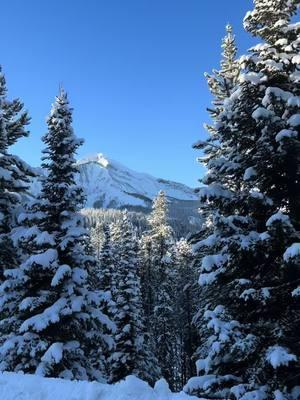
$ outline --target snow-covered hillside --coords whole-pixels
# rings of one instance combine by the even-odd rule
[[[158,381],[153,389],[148,384],[133,376],[128,376],[125,381],[112,385],[81,381],[79,382],[50,378],[44,378],[34,375],[27,375],[12,373],[0,373],[0,400],[85,400],[188,400],[197,399],[182,393],[171,393],[165,381],[163,380]]]
[[[183,184],[153,177],[145,173],[141,173],[134,171],[100,153],[78,161],[79,170],[78,181],[84,189],[87,196],[87,200],[86,207],[109,208],[121,208],[125,206],[149,208],[152,200],[160,190],[164,191],[170,200],[179,201],[193,201],[197,200],[197,196],[192,189]],[[32,185],[32,191],[35,195],[39,188],[39,184],[35,180]],[[41,169],[36,170],[41,173]]]

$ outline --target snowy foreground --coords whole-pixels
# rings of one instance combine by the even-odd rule
[[[61,379],[51,378],[44,378],[33,375],[27,375],[12,373],[0,373],[0,399],[3,400],[90,400],[189,400],[196,399],[196,397],[189,396],[184,393],[171,393],[165,381],[163,380],[158,381],[153,389],[145,382],[133,376],[129,376],[122,382],[112,385],[82,381],[69,381]]]

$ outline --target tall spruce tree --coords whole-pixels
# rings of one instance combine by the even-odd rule
[[[195,364],[193,357],[197,347],[198,341],[197,331],[193,323],[193,318],[197,310],[199,294],[199,286],[197,283],[197,271],[193,264],[194,257],[192,253],[192,248],[186,239],[181,239],[175,244],[174,255],[175,260],[174,264],[175,272],[175,284],[173,288],[175,292],[174,307],[175,329],[176,335],[176,359],[177,367],[175,371],[175,375],[176,389],[180,390],[191,376],[195,375]]]
[[[226,27],[226,35],[222,41],[222,45],[221,46],[223,50],[222,55],[222,59],[220,64],[220,70],[213,69],[213,74],[205,74],[208,84],[210,90],[214,97],[213,102],[215,106],[221,106],[223,101],[230,96],[232,89],[235,85],[238,79],[240,72],[240,68],[239,63],[237,60],[237,47],[235,41],[235,36],[232,27],[229,23]]]
[[[93,257],[87,254],[87,231],[83,228],[82,219],[78,212],[83,200],[82,189],[75,184],[74,176],[77,171],[74,156],[77,148],[83,142],[75,137],[72,127],[72,112],[65,92],[61,90],[54,103],[48,121],[48,131],[42,139],[46,146],[44,151],[43,166],[48,172],[42,183],[42,191],[38,201],[33,203],[26,212],[20,215],[19,220],[23,225],[14,231],[14,238],[27,250],[27,256],[19,267],[5,270],[5,280],[1,287],[1,327],[10,327],[0,348],[0,370],[21,371],[48,376],[78,379],[100,378],[99,371],[95,371],[90,361],[91,349],[100,351],[104,343],[103,326],[111,326],[109,319],[99,309],[101,295],[88,289],[87,284],[88,272],[95,262]]]
[[[201,190],[201,200],[207,213],[211,234],[196,246],[205,255],[200,266],[201,271],[199,282],[202,287],[202,306],[199,311],[198,325],[202,342],[198,350],[197,370],[201,376],[191,379],[185,389],[208,398],[257,399],[298,399],[300,394],[299,386],[300,362],[299,332],[300,314],[299,303],[300,257],[299,231],[300,157],[299,129],[300,125],[299,100],[299,23],[290,23],[299,5],[299,0],[284,0],[280,1],[256,0],[254,11],[246,15],[244,25],[247,30],[265,41],[251,49],[249,54],[240,60],[243,69],[236,86],[231,89],[230,96],[222,101],[220,111],[213,115],[215,139],[214,146],[206,146],[204,162],[209,169],[204,182],[209,185]]]
[[[116,308],[112,293],[114,292],[115,282],[114,275],[116,272],[113,249],[109,225],[97,223],[95,228],[91,228],[91,243],[94,253],[96,253],[97,262],[93,264],[89,274],[90,280],[90,286],[93,291],[99,293],[101,299],[100,304],[100,308],[103,313],[109,317],[113,324],[108,326],[103,327],[102,335],[105,340],[106,346],[102,346],[100,351],[92,351],[92,362],[95,367],[103,373],[103,378],[107,381],[110,376],[110,368],[109,357],[115,348],[114,335],[116,327],[113,322],[115,319]]]
[[[159,282],[159,278],[156,274],[156,270],[161,261],[170,260],[171,248],[173,245],[173,233],[168,221],[168,206],[166,197],[164,192],[160,191],[155,199],[153,200],[152,211],[148,219],[148,223],[150,227],[143,235],[141,241],[141,263],[143,264],[141,270],[141,279],[142,289],[146,319],[148,328],[153,325],[152,319],[155,306],[155,294],[157,293],[156,288]]]
[[[94,250],[97,259],[100,260],[102,251],[101,251],[105,240],[105,236],[104,232],[105,230],[103,222],[97,221],[94,227],[93,225],[90,230],[91,244]]]
[[[150,348],[149,342],[150,338],[145,328],[140,283],[138,260],[138,242],[134,232],[132,224],[129,221],[127,212],[125,211],[121,220],[115,224],[112,230],[112,235],[114,246],[114,255],[116,271],[113,274],[113,299],[115,303],[115,308],[114,318],[117,328],[115,336],[115,340],[116,346],[115,351],[110,358],[110,381],[115,382],[126,377],[128,375],[133,374],[153,384],[159,377],[159,368]]]
[[[154,341],[154,349],[162,372],[162,376],[167,379],[171,386],[175,387],[176,351],[174,307],[174,292],[172,289],[174,285],[175,271],[173,267],[174,242],[172,229],[168,223],[168,206],[166,197],[164,192],[160,191],[158,195],[153,202],[153,209],[149,219],[150,230],[142,237],[143,257],[144,260],[141,271],[142,281],[142,289],[144,296],[144,304],[146,312],[147,322],[147,326]]]
[[[24,109],[22,102],[18,99],[10,100],[7,99],[7,91],[5,78],[0,67],[0,283],[3,279],[3,271],[7,268],[17,265],[19,257],[17,248],[14,248],[10,235],[11,229],[15,226],[15,222],[17,209],[20,204],[21,197],[27,189],[29,180],[29,176],[33,176],[33,172],[27,164],[18,157],[9,153],[9,148],[17,142],[20,138],[28,136],[29,132],[25,129],[29,122],[29,118],[27,113]]]
[[[101,249],[99,255],[99,271],[98,275],[99,285],[101,285],[101,289],[105,292],[113,292],[115,284],[114,279],[114,274],[116,269],[114,263],[114,259],[113,244],[111,238],[110,226],[108,224],[104,224],[102,228],[103,232],[103,240]]]

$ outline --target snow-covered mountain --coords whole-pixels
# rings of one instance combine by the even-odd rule
[[[87,197],[87,201],[85,207],[106,208],[120,208],[129,207],[138,209],[143,208],[149,209],[153,198],[160,190],[164,191],[172,203],[182,202],[186,204],[197,200],[197,196],[192,189],[183,184],[154,177],[148,174],[134,171],[100,153],[78,161],[79,171],[77,178],[78,182],[84,189]],[[40,184],[36,179],[32,184],[31,190],[34,195],[39,191]],[[39,173],[42,173],[42,169],[38,169]]]

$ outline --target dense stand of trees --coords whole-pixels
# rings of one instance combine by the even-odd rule
[[[142,233],[135,229],[126,211],[122,211],[122,217],[109,224],[99,221],[91,231],[91,239],[99,260],[100,281],[105,282],[105,289],[113,291],[114,314],[112,318],[118,327],[115,335],[116,349],[109,362],[111,370],[110,381],[113,382],[133,373],[152,383],[161,376],[165,377],[173,389],[180,389],[185,381],[195,373],[194,363],[191,358],[197,342],[197,333],[192,321],[196,309],[198,284],[195,270],[192,266],[192,248],[184,238],[177,242],[168,221],[168,204],[164,193],[160,192],[153,202],[153,209],[148,219],[148,227]]]
[[[158,193],[149,216],[140,218],[125,211],[111,214],[87,212],[85,221],[81,212],[84,195],[74,178],[76,173],[75,152],[82,142],[75,135],[72,128],[72,113],[66,92],[60,89],[47,120],[48,130],[44,136],[43,167],[47,170],[40,195],[30,201],[25,194],[34,171],[10,150],[19,138],[26,137],[29,118],[20,100],[8,100],[4,74],[0,75],[0,371],[18,371],[68,379],[84,379],[115,382],[132,373],[152,384],[163,375],[175,391],[181,389],[206,399],[259,400],[297,400],[300,396],[300,139],[300,24],[293,20],[300,4],[300,0],[254,0],[254,10],[245,16],[245,30],[264,41],[251,49],[246,56],[238,57],[232,26],[227,25],[220,68],[207,75],[208,85],[213,98],[207,140],[198,141],[193,147],[202,150],[201,162],[208,168],[199,195],[199,205],[203,226],[197,234],[179,240],[170,223],[167,198],[163,192]],[[93,219],[90,229],[85,228],[87,219]]]

